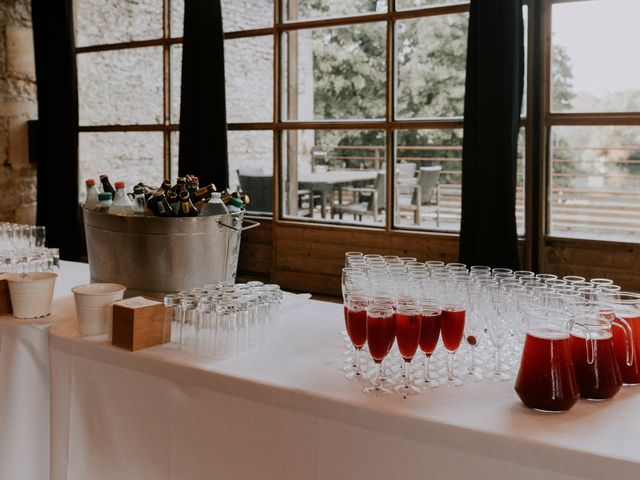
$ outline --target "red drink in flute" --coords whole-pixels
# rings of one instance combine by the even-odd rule
[[[448,373],[446,381],[444,382],[446,386],[459,386],[463,384],[462,380],[455,376],[454,371],[454,361],[455,353],[459,347],[464,334],[464,330],[466,311],[463,305],[446,305],[442,308],[441,319],[441,332],[443,343],[449,355]]]
[[[360,367],[360,352],[366,342],[366,316],[368,304],[368,298],[361,294],[353,294],[348,296],[347,303],[345,310],[345,320],[347,332],[352,342],[355,349],[355,363],[354,370],[346,374],[345,377],[350,380],[357,381],[364,379],[365,376]]]
[[[428,305],[422,307],[421,318],[421,325],[419,346],[424,355],[424,374],[423,379],[416,383],[417,385],[426,388],[436,388],[440,385],[435,381],[430,379],[430,358],[437,345],[440,334],[441,326],[441,310],[434,305]]]
[[[368,307],[366,320],[367,332],[367,342],[370,353],[374,361],[376,372],[371,381],[372,385],[364,389],[363,392],[370,395],[382,395],[390,393],[382,384],[380,377],[380,365],[392,347],[395,337],[395,317],[392,305],[375,304]]]
[[[404,383],[398,386],[393,390],[404,395],[412,395],[421,392],[416,387],[411,384],[411,378],[409,365],[414,356],[419,344],[421,328],[421,309],[412,305],[399,305],[395,314],[396,336],[399,351],[404,361]]]

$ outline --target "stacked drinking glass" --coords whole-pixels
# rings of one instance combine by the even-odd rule
[[[58,248],[45,248],[45,227],[2,222],[0,226],[0,271],[16,273],[41,272],[58,272],[60,257]]]
[[[164,303],[172,323],[172,343],[179,345],[180,349],[186,352],[221,358],[227,358],[247,350],[252,347],[266,343],[270,337],[270,323],[283,300],[283,293],[279,286],[274,284],[264,284],[258,281],[245,283],[230,284],[224,282],[193,289],[188,292],[182,292],[165,296]]]

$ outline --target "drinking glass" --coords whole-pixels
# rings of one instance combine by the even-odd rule
[[[371,379],[371,385],[362,391],[366,394],[376,396],[389,394],[390,392],[384,385],[381,373],[381,364],[391,349],[395,338],[395,327],[394,310],[392,306],[383,304],[373,304],[368,307],[366,313],[366,320],[367,342],[370,354],[374,362],[375,368],[375,372]]]
[[[399,352],[403,360],[403,375],[404,382],[394,388],[394,392],[404,395],[414,395],[420,393],[419,389],[415,387],[412,383],[410,368],[410,364],[417,350],[420,341],[421,321],[421,311],[417,306],[411,305],[398,305],[395,314],[395,321],[396,339]]]
[[[571,284],[577,282],[584,282],[585,280],[585,278],[580,276],[570,275],[566,276],[563,276],[562,279],[570,283]]]
[[[423,388],[435,388],[439,387],[439,383],[432,379],[430,368],[430,359],[437,346],[441,328],[441,309],[436,305],[424,302],[420,304],[421,310],[421,325],[419,345],[420,349],[424,355],[424,374],[421,380],[416,381],[416,386]]]
[[[466,314],[466,286],[464,282],[451,280],[446,285],[446,293],[447,303],[442,307],[441,318],[441,333],[444,346],[448,353],[447,379],[442,384],[446,386],[461,386],[464,382],[455,375],[454,364],[455,355],[463,338]]]
[[[347,332],[350,339],[355,350],[355,361],[353,369],[344,375],[347,379],[353,381],[360,381],[366,377],[361,368],[361,351],[367,341],[367,309],[369,301],[365,294],[356,292],[348,294],[345,309],[345,317]]]
[[[487,323],[489,338],[495,350],[495,363],[493,372],[487,374],[487,377],[495,381],[505,381],[511,378],[508,374],[502,371],[502,348],[504,347],[509,334],[513,313],[511,308],[512,304],[511,299],[505,294],[501,295],[495,294],[490,303],[491,310],[487,316]]]
[[[480,342],[481,335],[483,331],[485,323],[484,314],[484,293],[477,286],[469,293],[469,303],[465,320],[464,333],[466,343],[469,347],[469,363],[467,371],[462,378],[468,381],[480,381],[484,378],[482,374],[478,369],[476,365],[476,350]]]

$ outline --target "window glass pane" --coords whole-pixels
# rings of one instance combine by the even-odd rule
[[[175,124],[179,123],[180,117],[181,85],[182,71],[182,45],[175,45],[170,48],[170,100],[171,98],[170,106],[171,110],[170,115],[170,122]]]
[[[288,20],[299,20],[322,17],[336,17],[381,12],[387,12],[387,0],[284,0],[285,14],[284,18]]]
[[[516,183],[516,220],[517,234],[520,236],[524,236],[525,232],[525,172],[526,136],[525,127],[521,127],[519,131],[517,149],[517,160]]]
[[[462,116],[464,108],[465,76],[467,43],[468,13],[437,16],[397,22],[396,32],[397,72],[397,90],[396,97],[398,118]]]
[[[223,21],[223,27],[225,32],[263,28],[273,26],[274,10],[274,0],[222,0],[221,2]],[[184,18],[184,0],[171,0],[171,37],[181,37],[183,34]]]
[[[401,10],[417,8],[422,7],[431,7],[447,5],[452,4],[457,4],[468,3],[468,1],[462,0],[396,0],[396,9]]]
[[[260,36],[225,41],[225,58],[226,98],[227,118],[229,123],[240,122],[273,122],[273,36]]]
[[[386,190],[385,170],[385,133],[380,131],[344,130],[292,130],[283,133],[283,177],[282,198],[284,215],[308,220],[384,227]]]
[[[100,174],[107,174],[112,184],[116,181],[125,181],[127,191],[131,190],[134,185],[141,181],[151,186],[159,186],[163,178],[163,136],[161,132],[80,132],[79,137],[79,184],[80,200],[83,201],[86,188],[83,181],[89,178],[95,178],[97,182]]]
[[[142,124],[161,124],[163,120],[163,82],[162,47],[151,47],[78,54],[77,56],[78,72],[79,118],[80,125]]]
[[[233,190],[240,185],[250,197],[251,201],[247,209],[251,213],[271,214],[273,210],[273,135],[272,131],[228,131],[228,142],[229,166],[230,185]]]
[[[370,119],[383,118],[385,114],[386,55],[386,28],[384,23],[369,23],[336,28],[330,28],[289,32],[283,36],[283,98],[283,116],[291,120],[348,119]]]
[[[172,131],[170,134],[170,158],[171,156],[170,165],[170,178],[174,183],[179,175],[178,171],[179,153],[179,138],[180,136],[178,131]]]
[[[551,128],[551,169],[549,207],[549,233],[554,236],[637,242],[640,228],[640,126],[565,126]]]
[[[459,232],[460,226],[461,204],[462,136],[462,129],[443,129],[441,130],[402,130],[397,132],[396,141],[396,207],[395,225],[403,227],[452,232]]]
[[[76,43],[79,47],[83,46],[163,38],[163,22],[162,18],[163,0],[157,0],[115,1],[111,0],[75,0],[73,4],[76,17]]]
[[[624,0],[597,0],[586,2],[574,2],[552,5],[552,63],[551,106],[553,112],[615,112],[640,111],[640,88],[637,81],[640,76],[640,37],[637,26],[640,15],[640,2]]]

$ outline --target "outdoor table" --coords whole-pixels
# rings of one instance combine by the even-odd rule
[[[321,217],[326,218],[327,197],[332,196],[334,191],[338,190],[338,201],[342,203],[342,189],[346,186],[351,186],[374,181],[377,175],[377,171],[373,170],[354,171],[344,170],[332,170],[334,171],[317,172],[302,174],[298,177],[299,188],[316,192],[320,192],[322,209],[321,212]]]
[[[640,388],[626,387],[610,402],[579,401],[568,413],[548,414],[527,410],[513,392],[513,381],[468,383],[458,389],[441,387],[407,399],[395,395],[373,398],[361,394],[362,385],[345,380],[342,373],[344,342],[339,331],[345,329],[341,304],[308,300],[283,309],[274,320],[272,341],[233,358],[217,359],[185,354],[172,345],[158,346],[132,353],[109,345],[105,336],[80,338],[74,322],[54,325],[50,330],[52,479],[241,479],[416,479],[433,478],[514,479],[637,479],[640,472]],[[66,305],[72,317],[72,304],[65,298]]]
[[[61,275],[57,278],[51,315],[40,319],[27,320],[15,319],[10,315],[0,316],[0,479],[44,480],[49,478],[49,452],[50,448],[49,417],[49,375],[48,328],[69,314],[69,307],[73,308],[73,301],[69,296],[70,288],[77,284],[88,282],[88,267],[81,263],[61,262]]]

